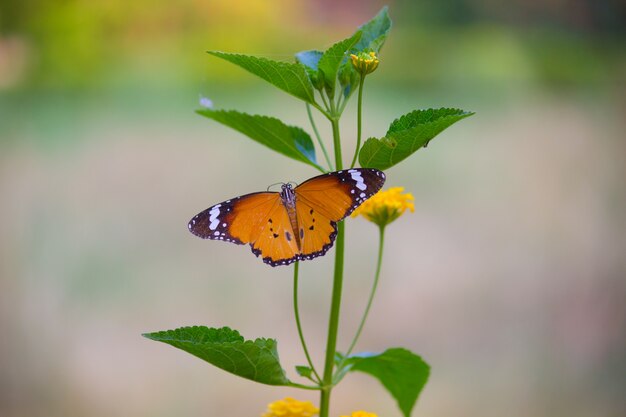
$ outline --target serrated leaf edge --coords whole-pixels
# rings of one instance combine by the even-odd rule
[[[261,78],[267,81],[271,84],[279,88],[293,96],[301,99],[310,103],[315,103],[315,98],[313,90],[313,86],[306,71],[306,66],[298,62],[290,63],[272,60],[264,57],[236,53],[232,53],[221,51],[205,51],[209,54],[224,59]],[[253,61],[257,60],[282,67],[291,70],[295,74],[298,81],[303,87],[307,97],[304,97],[297,95],[290,91],[278,86],[270,81],[271,77],[270,78],[265,69],[261,67],[262,72],[266,74],[267,78],[251,71],[236,62],[231,61],[226,57],[234,57],[246,59],[248,62],[259,65]],[[302,69],[304,77],[299,77],[294,68]],[[278,74],[285,84],[287,83],[284,77],[280,73]]]
[[[213,350],[217,353],[221,354],[224,358],[232,363],[232,368],[237,369],[232,359],[216,348],[219,347],[225,347],[230,348],[239,353],[249,362],[251,367],[255,369],[255,378],[258,371],[257,367],[248,356],[245,351],[243,351],[237,346],[252,346],[260,350],[265,351],[270,354],[281,368],[286,385],[292,384],[281,365],[277,349],[278,340],[271,338],[258,338],[246,340],[238,331],[228,327],[216,328],[205,326],[187,326],[179,328],[142,334],[147,339],[167,344],[176,347],[169,342],[185,345],[200,346],[208,349]],[[211,341],[201,342],[192,340],[159,338],[156,336],[191,329],[212,330],[220,331],[220,330],[232,332],[243,339],[240,341],[225,341],[227,342]],[[235,372],[226,371],[238,376],[243,377]],[[209,363],[219,368],[223,368],[207,361]],[[262,383],[262,382],[252,378],[251,380]],[[190,352],[186,352],[194,356],[198,356]],[[206,360],[200,357],[199,358],[206,361]]]
[[[392,147],[384,143],[384,139],[394,139],[394,136],[406,133],[419,128],[423,128],[442,120],[449,118],[459,119],[457,121],[475,114],[474,112],[469,112],[453,108],[440,108],[436,109],[415,110],[396,119],[391,123],[386,135],[381,138],[368,138],[363,144],[359,153],[359,155],[367,143],[373,141],[379,145],[370,156],[365,164],[360,164],[364,167],[367,167],[380,147],[384,146],[391,149],[388,162],[389,167],[394,166],[393,160],[393,156],[398,146]],[[417,112],[440,111],[443,110],[453,110],[461,112],[460,114],[449,114],[432,119],[432,118],[427,121],[405,129],[394,131],[390,133],[389,130],[394,124]],[[416,136],[411,144],[411,148],[413,148],[417,140]],[[410,153],[412,153],[418,150],[418,148]],[[409,155],[402,159],[402,160],[406,159]]]
[[[456,116],[454,117],[463,116],[467,117],[476,113],[454,108],[442,107],[444,108],[439,108],[417,109],[403,115],[393,120],[390,124],[385,137],[389,136],[392,133],[401,132],[402,130],[397,131],[391,132],[390,131],[394,125],[399,123],[404,120],[405,120],[414,115],[424,113],[433,112],[433,117],[436,112],[452,112],[447,114],[439,116],[435,120],[450,116]],[[427,120],[420,123],[420,125],[430,123],[433,121],[432,117]],[[418,125],[412,127],[403,129],[404,130],[412,129]]]

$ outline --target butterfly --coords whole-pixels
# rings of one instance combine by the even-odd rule
[[[187,225],[191,233],[204,239],[220,240],[238,244],[250,244],[252,251],[257,257],[261,256],[264,262],[272,266],[286,265],[299,260],[309,260],[325,254],[333,245],[337,232],[336,224],[351,213],[366,200],[378,192],[385,181],[385,174],[377,169],[355,168],[328,173],[314,177],[294,187],[290,183],[282,184],[280,192],[257,192],[233,198],[210,207],[193,217]]]

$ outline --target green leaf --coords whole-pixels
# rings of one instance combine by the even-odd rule
[[[366,51],[373,50],[378,54],[386,39],[392,24],[388,14],[388,9],[385,5],[373,19],[359,27],[359,30],[362,31],[362,35],[360,39],[353,49],[357,51]]]
[[[281,62],[259,57],[239,54],[234,54],[217,51],[208,51],[209,54],[219,57],[237,65],[254,74],[292,95],[309,103],[315,103],[313,87],[306,72],[304,65],[297,63],[289,63]]]
[[[353,53],[374,51],[378,54],[384,43],[391,28],[392,24],[388,14],[388,9],[385,5],[373,19],[359,27],[359,30],[362,34],[359,40],[349,51]],[[360,77],[349,61],[342,63],[339,72],[339,78],[343,93],[345,97],[349,97],[354,91]]]
[[[312,374],[312,368],[305,366],[304,366],[299,365],[295,367],[297,373],[301,376],[307,378],[311,378]]]
[[[165,343],[185,351],[226,371],[244,378],[268,385],[291,385],[279,362],[276,346],[276,340],[260,338],[253,341],[244,339],[238,332],[227,327],[219,328],[208,328],[204,326],[182,327],[180,329],[143,334],[145,338]]]
[[[350,37],[335,44],[325,51],[319,60],[318,65],[319,71],[324,78],[326,89],[330,97],[334,96],[335,87],[338,71],[341,64],[346,61],[346,52],[350,50],[361,37],[361,31],[358,31]]]
[[[380,354],[363,353],[352,355],[343,361],[351,372],[357,371],[366,373],[379,380],[394,398],[405,417],[409,417],[419,395],[428,379],[430,371],[430,366],[418,356],[408,350],[401,348],[391,348]]]
[[[286,156],[311,165],[320,170],[324,171],[316,162],[314,145],[308,133],[296,126],[290,126],[275,118],[258,115],[252,115],[234,110],[228,111],[223,110],[202,109],[195,111],[199,114],[219,122],[236,130],[256,141]]]
[[[318,64],[323,54],[323,52],[315,50],[311,50],[309,51],[303,51],[296,54],[296,60],[304,66],[311,82],[314,87],[319,90],[323,87],[324,82],[318,70]]]
[[[448,127],[460,120],[475,114],[472,112],[468,112],[458,109],[443,108],[439,109],[417,110],[398,118],[391,124],[385,137],[380,139],[371,138],[366,141],[359,152],[359,162],[362,167],[376,168],[382,170],[388,169],[403,160],[422,147],[427,145],[433,138]]]

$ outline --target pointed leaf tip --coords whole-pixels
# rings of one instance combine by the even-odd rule
[[[205,326],[194,326],[165,331],[142,334],[149,339],[165,343],[185,351],[230,373],[264,384],[285,386],[291,384],[280,364],[278,357],[276,340],[272,339],[259,338],[254,340],[245,340],[238,331],[226,327],[220,328],[209,328]]]
[[[384,6],[375,17],[358,28],[363,33],[360,40],[353,48],[357,51],[373,50],[378,54],[385,42],[388,34],[392,26],[392,22],[388,13],[388,7]]]
[[[287,125],[280,120],[272,117],[257,115],[253,115],[233,110],[214,110],[205,108],[196,111],[197,113],[234,129],[277,152],[296,160],[309,164],[322,171],[324,170],[317,164],[314,145],[310,135],[299,127]]]
[[[221,58],[241,67],[249,72],[254,74],[286,92],[306,102],[313,104],[315,101],[313,87],[306,72],[305,67],[299,63],[289,63],[271,60],[266,58],[259,57],[241,54],[228,53],[217,51],[208,51],[209,54]]]

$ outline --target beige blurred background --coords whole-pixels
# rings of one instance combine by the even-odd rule
[[[248,338],[277,337],[284,368],[297,381],[293,366],[304,362],[291,314],[291,268],[269,268],[245,247],[199,240],[185,230],[188,219],[211,204],[282,181],[300,181],[316,174],[311,168],[285,158],[193,112],[201,95],[211,98],[217,107],[276,116],[310,131],[303,104],[239,69],[203,53],[209,49],[243,52],[289,61],[300,50],[326,47],[347,36],[388,2],[394,26],[382,54],[379,70],[367,81],[364,136],[382,136],[393,118],[417,108],[449,106],[475,111],[476,115],[450,128],[404,163],[388,171],[388,186],[403,186],[415,196],[416,212],[390,225],[380,290],[358,349],[374,351],[400,345],[424,356],[433,372],[413,414],[423,416],[593,417],[626,415],[626,266],[625,11],[620,1],[544,0],[500,2],[486,0],[410,1],[199,1],[2,1],[0,13],[0,417],[79,416],[258,416],[269,402],[287,395],[317,401],[313,393],[258,385],[220,371],[183,352],[142,338],[140,333],[197,324],[234,327]],[[348,221],[346,279],[340,345],[344,350],[357,325],[371,284],[377,229],[359,218]],[[324,349],[333,252],[325,257],[302,265],[302,317],[314,359],[321,366]],[[333,393],[333,416],[363,408],[387,417],[401,415],[382,387],[365,375],[352,375]],[[353,102],[344,119],[345,154],[350,154],[355,135]],[[327,141],[330,132],[318,117]]]

